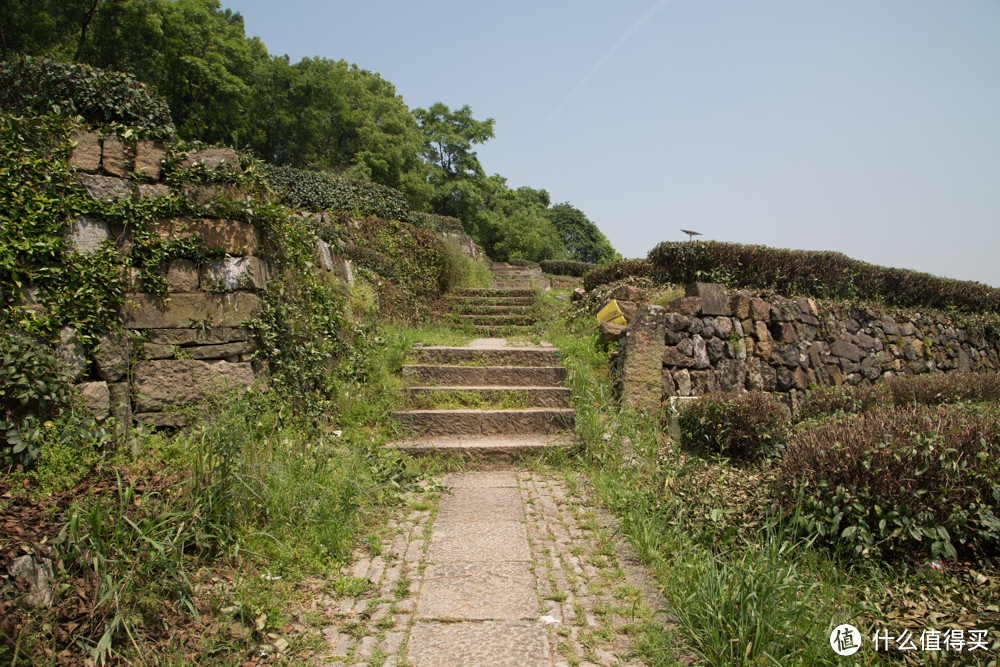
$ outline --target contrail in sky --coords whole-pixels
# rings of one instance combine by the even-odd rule
[[[621,47],[646,23],[671,0],[659,0],[645,15],[634,23],[615,43],[611,48],[585,75],[555,109],[546,117],[546,122],[551,121],[562,109],[589,81],[592,77],[611,57]]]

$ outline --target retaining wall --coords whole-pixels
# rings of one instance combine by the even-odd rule
[[[809,385],[869,384],[894,375],[970,371],[984,372],[1000,370],[1000,343],[970,319],[939,312],[884,311],[871,304],[847,304],[806,299],[773,298],[769,301],[746,293],[730,294],[724,286],[700,283],[688,286],[685,297],[668,302],[665,307],[642,305],[621,337],[615,364],[616,383],[626,400],[643,410],[658,410],[663,401],[672,396],[698,396],[709,392],[757,390],[776,392],[794,413]]]

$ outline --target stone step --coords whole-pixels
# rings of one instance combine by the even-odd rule
[[[477,327],[504,327],[508,326],[531,327],[536,321],[534,315],[525,316],[505,315],[460,315],[463,324],[471,324]]]
[[[484,288],[467,288],[454,293],[458,297],[489,297],[493,298],[504,297],[536,297],[534,290],[530,289]]]
[[[530,306],[536,303],[538,299],[534,296],[526,297],[489,297],[472,296],[468,297],[454,297],[450,300],[455,307],[480,306]]]
[[[549,435],[545,434],[515,436],[476,436],[436,437],[432,439],[413,439],[397,441],[387,444],[386,448],[397,449],[412,455],[422,455],[436,453],[445,453],[471,459],[508,460],[516,460],[526,455],[539,454],[554,448],[568,448],[577,445],[578,441],[566,434]]]
[[[480,326],[473,327],[477,333],[487,335],[491,337],[515,335],[527,335],[531,333],[533,328],[529,326],[517,326],[513,325],[499,326]]]
[[[453,312],[463,315],[499,315],[528,316],[533,315],[534,311],[531,305],[461,305],[453,308]]]
[[[430,384],[442,386],[485,387],[507,386],[513,387],[561,386],[566,377],[566,369],[559,366],[535,367],[513,366],[457,366],[435,365],[403,365],[402,376],[406,380],[424,385]]]
[[[573,429],[575,424],[575,411],[567,408],[528,408],[516,410],[418,410],[394,412],[392,416],[400,422],[404,428],[419,436],[497,435],[548,434]]]
[[[420,364],[433,365],[462,364],[466,365],[489,366],[552,367],[557,365],[562,357],[560,351],[555,348],[529,348],[525,347],[483,348],[427,346],[416,349],[417,359]]]
[[[416,386],[404,388],[404,395],[407,405],[411,406],[415,403],[430,405],[439,397],[446,397],[450,394],[469,394],[484,402],[501,402],[512,395],[526,408],[536,407],[559,408],[568,408],[571,392],[568,387],[509,387],[505,386],[491,387],[443,386]]]

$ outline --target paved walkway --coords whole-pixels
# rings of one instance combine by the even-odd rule
[[[632,550],[613,539],[614,529],[606,516],[595,510],[584,489],[572,480],[522,470],[450,474],[441,481],[441,493],[410,494],[408,508],[400,518],[386,526],[380,555],[357,553],[358,559],[335,587],[342,595],[319,595],[301,616],[321,617],[326,623],[313,623],[312,632],[322,635],[324,648],[315,652],[314,665],[445,667],[508,666],[631,665],[628,647],[638,625],[650,619],[660,605],[650,581],[638,566]]]

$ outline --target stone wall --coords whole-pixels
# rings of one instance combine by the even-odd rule
[[[88,405],[100,421],[111,415],[157,426],[181,425],[185,417],[176,408],[204,403],[209,393],[227,385],[248,385],[263,374],[263,369],[252,365],[251,357],[257,346],[245,323],[260,311],[263,291],[272,277],[272,268],[258,253],[261,246],[260,230],[250,223],[212,215],[217,203],[225,203],[221,210],[231,210],[232,204],[250,200],[231,182],[241,171],[239,156],[231,149],[210,149],[183,156],[175,170],[195,169],[207,176],[206,182],[171,185],[163,177],[167,147],[155,141],[128,141],[120,137],[76,131],[70,163],[90,197],[101,200],[181,195],[202,215],[154,220],[152,233],[167,241],[197,236],[208,260],[170,259],[165,267],[166,294],[148,292],[133,269],[122,315],[125,330],[134,333],[103,335],[90,360],[73,329],[64,329],[58,351],[71,368]],[[69,252],[92,253],[105,241],[114,241],[124,266],[133,246],[133,230],[90,217],[80,217],[69,225],[65,241]],[[330,246],[318,239],[316,266],[333,280],[353,282],[350,263],[342,260]]]
[[[943,313],[881,312],[872,306],[820,302],[805,298],[774,298],[768,301],[747,293],[729,294],[724,286],[698,283],[688,286],[685,297],[672,300],[665,307],[642,305],[621,336],[615,366],[617,384],[625,399],[641,409],[649,410],[671,396],[698,396],[709,392],[757,390],[776,392],[794,413],[809,385],[867,385],[892,375],[967,371],[1000,371],[1000,352],[997,341],[988,341],[960,319]],[[654,374],[660,382],[649,381]]]

